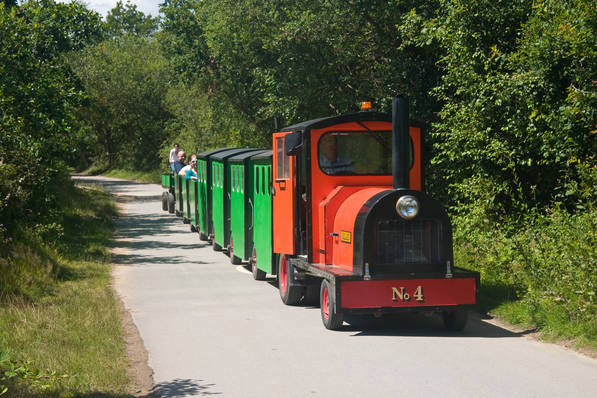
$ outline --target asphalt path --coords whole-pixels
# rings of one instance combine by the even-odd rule
[[[161,186],[100,177],[79,178],[80,183],[100,183],[109,191],[125,200],[122,216],[117,219],[117,231],[114,243],[114,285],[132,316],[147,349],[157,391],[164,397],[206,396],[213,395],[244,398],[257,397],[377,397],[597,397],[597,361],[556,345],[538,342],[524,333],[512,332],[474,316],[462,333],[446,332],[439,318],[412,315],[368,322],[363,325],[344,325],[341,331],[328,331],[322,325],[319,308],[306,306],[285,306],[281,301],[273,278],[258,283],[244,267],[232,265],[225,254],[215,252],[175,216],[161,210]]]

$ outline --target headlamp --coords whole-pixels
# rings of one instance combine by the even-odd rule
[[[396,204],[396,210],[398,214],[403,218],[407,220],[414,219],[412,218],[416,217],[419,211],[419,203],[416,197],[410,195],[406,195],[399,198]]]

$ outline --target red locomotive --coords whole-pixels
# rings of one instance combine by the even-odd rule
[[[443,205],[422,192],[421,130],[408,125],[408,104],[404,98],[394,98],[392,116],[369,111],[313,120],[291,126],[273,135],[273,252],[278,254],[278,277],[282,302],[295,305],[303,295],[311,299],[319,293],[322,319],[326,329],[336,329],[342,325],[344,314],[383,313],[408,310],[442,311],[447,329],[460,330],[465,326],[468,308],[477,304],[479,274],[454,267],[451,224]]]

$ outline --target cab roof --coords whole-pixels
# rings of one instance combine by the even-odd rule
[[[360,112],[356,113],[314,119],[289,126],[279,130],[280,131],[307,131],[313,129],[318,129],[340,124],[354,122],[382,121],[391,122],[392,118],[390,114],[375,112]]]
[[[255,148],[235,148],[233,149],[227,150],[220,152],[217,153],[211,156],[211,159],[218,161],[223,161],[228,160],[230,157],[246,152],[258,150]]]
[[[266,151],[268,150],[262,149],[257,149],[251,151],[242,153],[229,158],[229,162],[243,162],[254,156]]]

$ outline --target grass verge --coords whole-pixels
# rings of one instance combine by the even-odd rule
[[[148,183],[161,183],[161,170],[143,171],[120,169],[108,169],[106,166],[99,165],[93,165],[82,173],[84,174],[91,175],[103,175],[109,177],[126,179]]]
[[[60,237],[50,244],[33,229],[25,231],[13,242],[9,256],[0,262],[0,349],[8,355],[13,364],[24,365],[32,369],[28,377],[16,377],[0,382],[8,387],[7,397],[70,397],[101,396],[126,397],[130,382],[126,372],[127,361],[118,300],[110,286],[111,282],[108,243],[112,233],[112,218],[116,213],[115,203],[107,193],[96,188],[81,189],[70,185],[63,190],[62,229]],[[42,383],[32,383],[39,369]]]
[[[484,310],[501,318],[514,325],[529,329],[536,329],[544,340],[563,343],[585,351],[593,355],[597,354],[597,206],[587,206],[583,211],[573,215],[556,207],[548,213],[531,215],[524,223],[519,222],[497,226],[482,222],[472,216],[463,217],[456,220],[454,253],[456,263],[466,268],[478,270],[481,274],[481,303]]]

